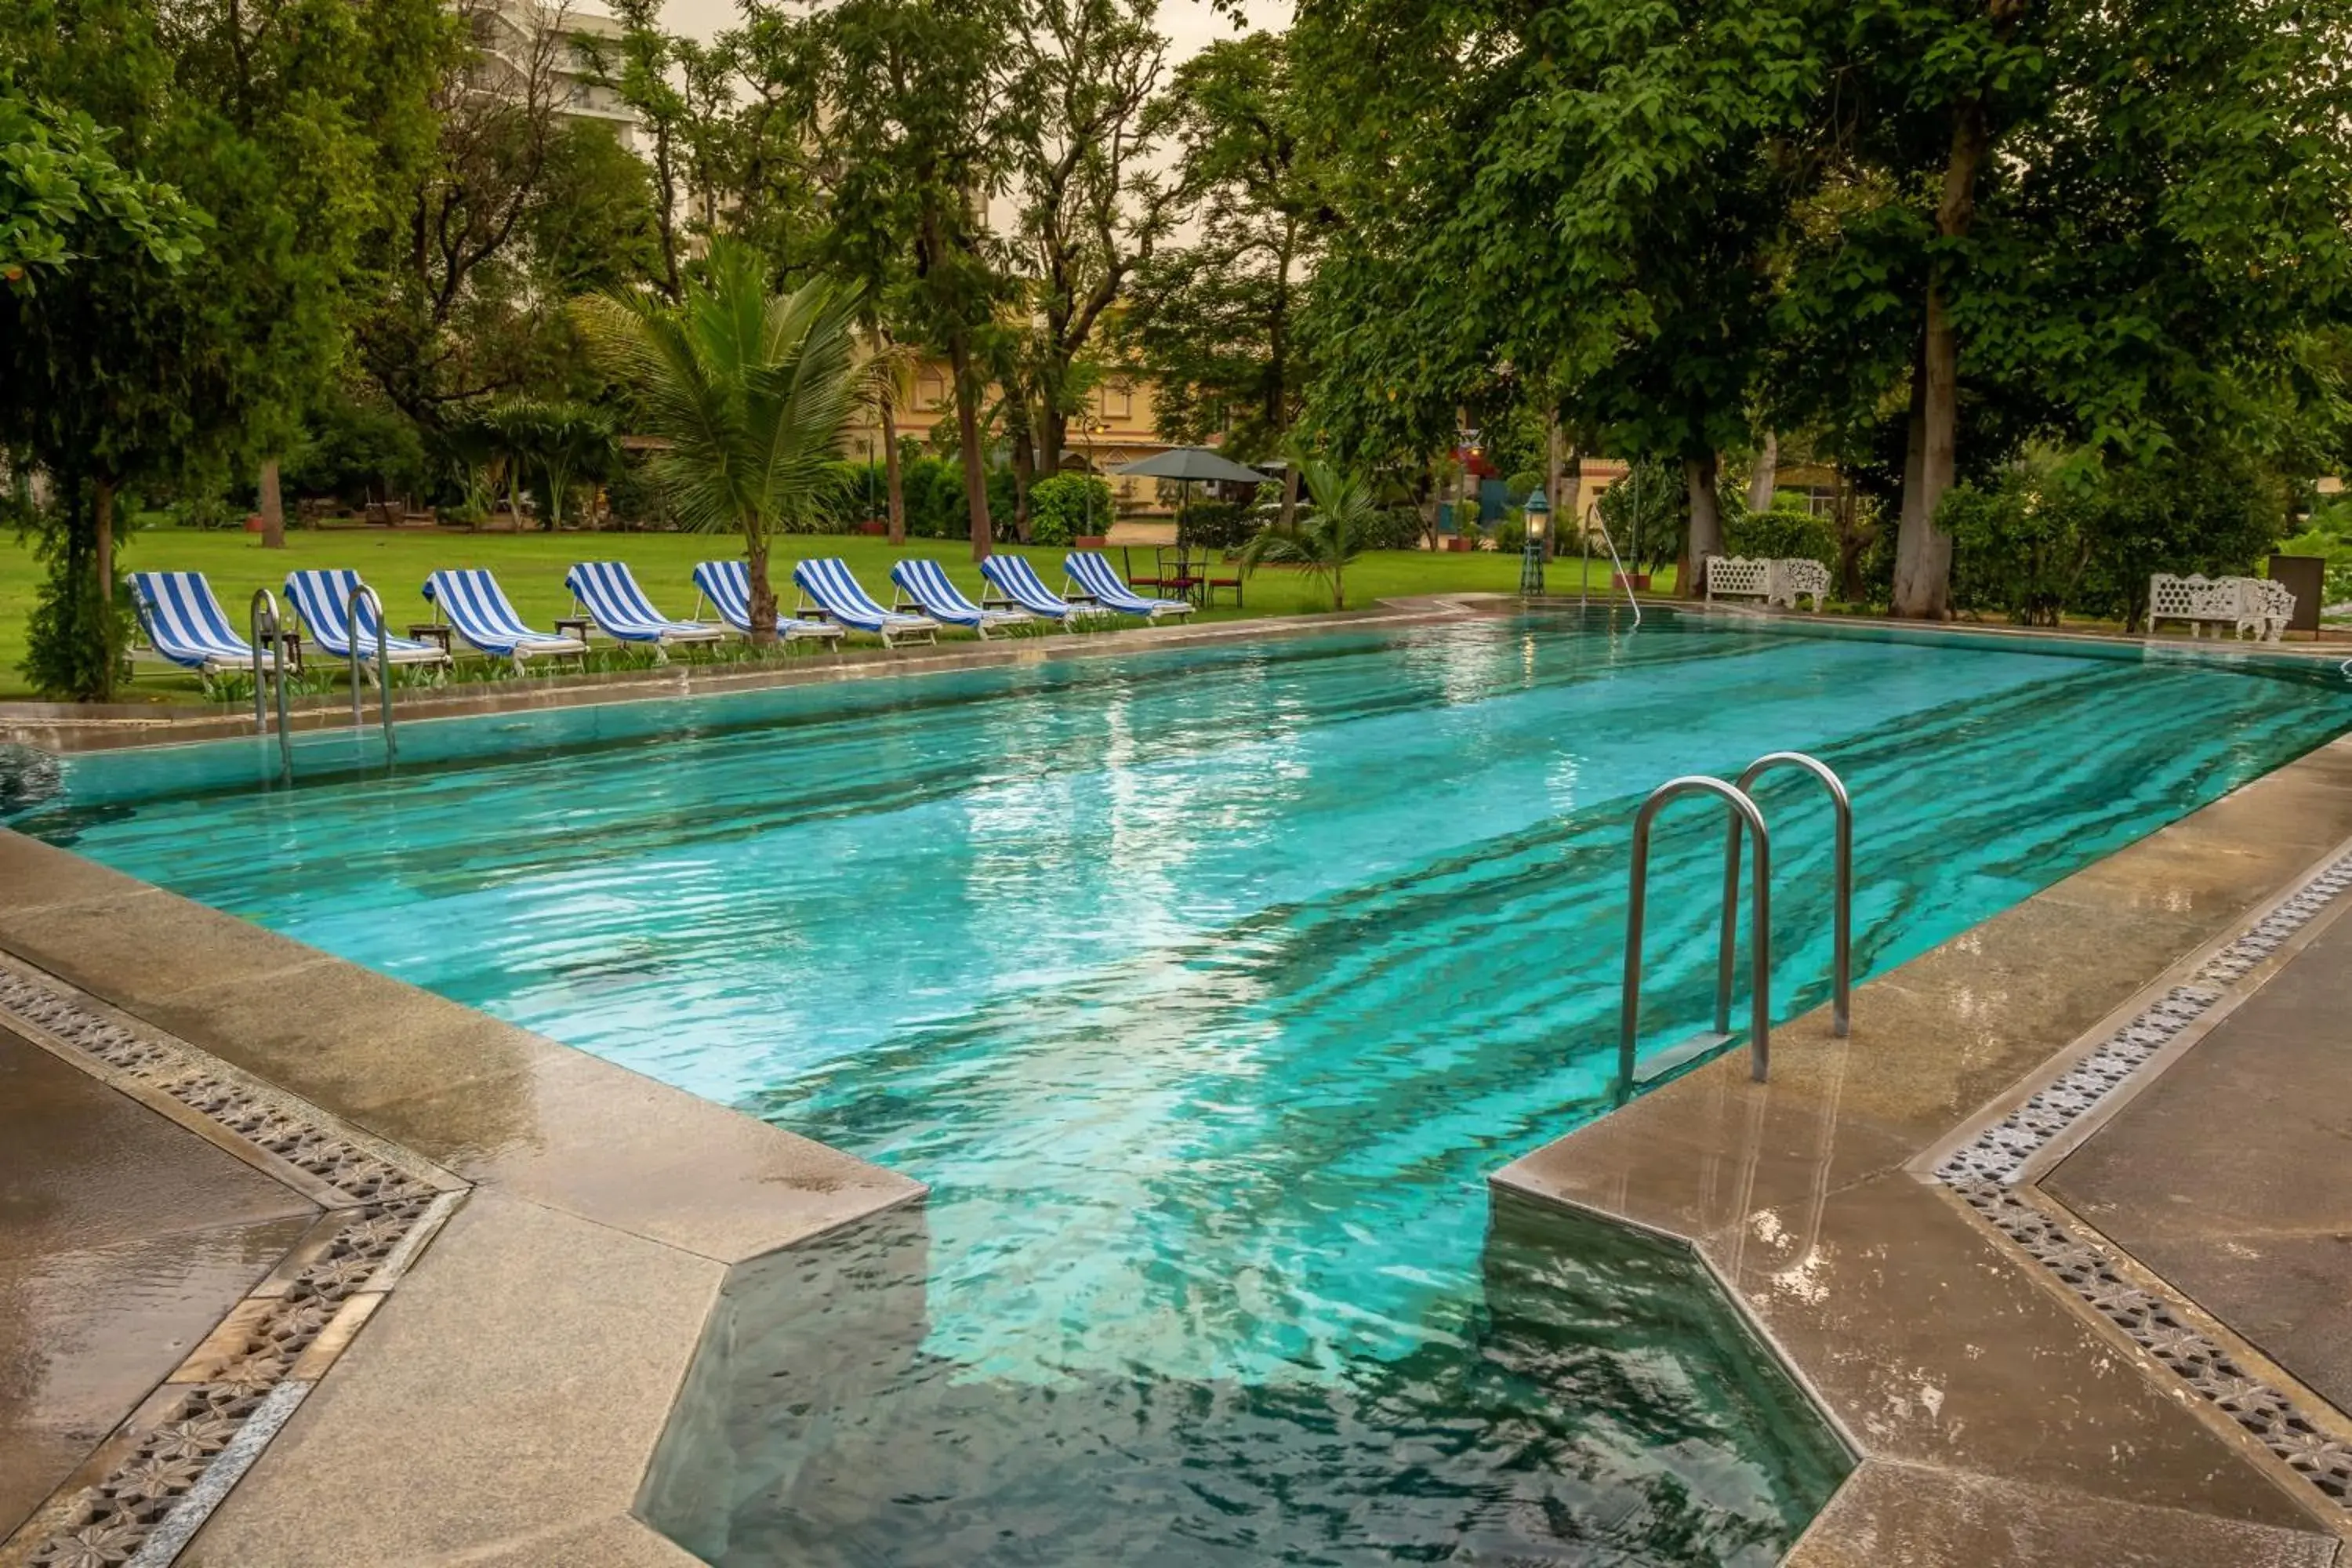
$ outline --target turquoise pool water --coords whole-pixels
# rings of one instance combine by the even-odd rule
[[[256,789],[268,753],[250,743],[77,759],[13,824],[234,912],[925,1179],[935,1193],[912,1238],[898,1224],[836,1241],[806,1300],[887,1304],[887,1352],[846,1353],[861,1308],[779,1321],[787,1377],[736,1392],[704,1439],[730,1456],[680,1535],[729,1563],[1769,1562],[1826,1495],[1844,1461],[1691,1278],[1546,1215],[1491,1214],[1483,1174],[1605,1109],[1613,1058],[1628,817],[1644,791],[1677,772],[1732,773],[1768,749],[1809,749],[1842,771],[1856,800],[1858,971],[1885,968],[2351,726],[2352,689],[2334,673],[1934,637],[1832,636],[1666,615],[1633,633],[1571,620],[1497,621],[1334,635],[744,696],[409,726],[394,778],[345,738],[306,742],[294,791]],[[1645,1020],[1661,1045],[1706,1012],[1720,822],[1693,805],[1661,828]],[[1799,781],[1770,784],[1782,1017],[1822,997],[1827,967],[1827,808]]]

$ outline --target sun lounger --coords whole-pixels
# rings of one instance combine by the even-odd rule
[[[380,657],[394,666],[450,665],[450,652],[437,644],[388,633],[377,619],[378,605],[373,597],[354,603],[363,584],[353,570],[306,569],[289,573],[284,588],[304,632],[327,656],[356,663],[380,681],[384,672],[376,667]]]
[[[626,563],[619,562],[594,562],[577,563],[565,574],[565,586],[574,595],[576,605],[601,632],[617,641],[651,646],[657,658],[666,662],[669,647],[719,642],[726,636],[723,626],[697,621],[676,621],[663,616],[652,606]]]
[[[1098,613],[1091,605],[1068,602],[1049,588],[1024,557],[1010,554],[993,554],[983,560],[979,566],[983,578],[997,592],[982,596],[983,607],[1014,606],[1036,616],[1061,624]]]
[[[747,563],[737,559],[699,563],[691,574],[698,592],[697,614],[706,600],[729,627],[747,638],[751,634],[750,580]],[[786,643],[803,640],[830,641],[837,646],[845,632],[842,626],[825,622],[778,615],[776,621],[776,636]]]
[[[206,677],[254,668],[255,649],[237,634],[204,574],[196,572],[142,572],[130,574],[136,611],[149,649],[155,658]],[[274,668],[275,650],[264,649],[260,666],[265,672]]]
[[[841,558],[803,560],[794,565],[793,575],[803,599],[797,615],[812,609],[843,626],[879,636],[887,647],[895,646],[901,638],[934,642],[940,623],[929,617],[907,615],[887,609],[866,594]]]
[[[1035,619],[1027,610],[1013,608],[991,608],[973,604],[950,579],[938,561],[918,558],[900,561],[891,568],[891,579],[900,592],[893,610],[905,611],[910,606],[943,624],[969,627],[984,639],[992,627],[1030,624]]]
[[[1165,617],[1181,617],[1192,614],[1194,607],[1187,599],[1146,599],[1136,594],[1100,553],[1090,552],[1073,552],[1065,557],[1066,573],[1078,591],[1073,597],[1083,597],[1112,612],[1156,621]]]
[[[576,637],[534,630],[524,624],[490,572],[485,569],[455,569],[432,572],[422,587],[423,597],[436,605],[456,634],[484,655],[509,659],[519,672],[530,658],[583,657],[587,644]]]

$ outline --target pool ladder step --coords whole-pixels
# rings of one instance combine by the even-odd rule
[[[249,608],[249,645],[252,653],[257,731],[267,732],[269,721],[268,694],[274,691],[280,784],[292,783],[293,755],[289,721],[287,671],[290,645],[275,595],[266,587],[255,591]],[[381,726],[387,763],[396,759],[389,647],[390,637],[383,601],[372,587],[361,583],[352,595],[347,611],[353,731],[364,728],[361,632],[365,623],[360,614],[363,605],[373,607],[377,635],[375,671],[381,700]]]
[[[1731,783],[1706,775],[1685,775],[1664,783],[1645,799],[1634,820],[1617,1081],[1622,1095],[1726,1046],[1732,1038],[1731,1015],[1744,831],[1756,839],[1750,889],[1750,1063],[1753,1081],[1767,1081],[1769,1063],[1770,990],[1770,841],[1766,821],[1751,793],[1757,779],[1774,770],[1793,769],[1813,775],[1831,797],[1835,816],[1833,873],[1833,1032],[1842,1038],[1849,1033],[1851,1014],[1852,808],[1843,781],[1826,763],[1800,752],[1774,752],[1756,760]],[[1654,822],[1665,805],[1693,793],[1710,795],[1723,801],[1728,816],[1714,1027],[1643,1058],[1637,1053],[1643,944],[1650,841]]]

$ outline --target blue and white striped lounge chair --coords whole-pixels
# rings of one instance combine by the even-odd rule
[[[1073,552],[1066,556],[1065,564],[1068,578],[1077,588],[1073,597],[1086,598],[1111,612],[1157,621],[1164,617],[1181,617],[1192,614],[1194,605],[1183,599],[1144,599],[1124,582],[1104,556],[1094,552]]]
[[[422,587],[423,597],[436,605],[457,636],[484,654],[510,660],[519,672],[531,658],[581,657],[586,653],[585,642],[576,637],[534,630],[523,623],[490,572],[486,569],[446,569],[431,573]]]
[[[912,558],[900,561],[891,568],[891,579],[900,592],[893,606],[896,611],[917,610],[943,624],[969,627],[985,640],[991,628],[1030,624],[1036,618],[1025,610],[1015,608],[988,608],[972,603],[948,576],[939,562],[926,558]]]
[[[304,569],[289,574],[284,589],[305,634],[328,656],[355,662],[380,682],[384,673],[376,668],[379,653],[379,626],[373,607],[363,601],[353,614],[353,601],[362,581],[353,570]],[[382,639],[383,657],[394,666],[450,665],[450,653],[436,644],[392,634]]]
[[[983,596],[982,605],[989,607],[1011,606],[1061,625],[1095,614],[1092,606],[1066,601],[1046,585],[1025,557],[1010,554],[993,554],[982,561],[980,569],[983,578],[997,592]]]
[[[196,572],[142,572],[130,574],[137,616],[152,656],[207,678],[234,670],[253,670],[255,651],[250,643],[237,634],[204,574]],[[274,667],[274,650],[263,650],[261,667],[266,672]]]
[[[867,594],[841,558],[803,560],[795,563],[792,576],[803,597],[797,615],[812,609],[844,626],[878,636],[887,647],[905,638],[934,642],[940,623],[927,616],[910,616],[887,609]]]
[[[750,584],[747,563],[736,559],[699,563],[691,573],[698,592],[697,616],[706,600],[730,628],[747,638],[751,635]],[[836,624],[779,615],[776,621],[777,638],[788,644],[799,640],[829,640],[837,647],[845,629]]]
[[[625,562],[593,562],[575,564],[565,575],[565,586],[574,594],[576,604],[600,631],[620,642],[649,645],[664,663],[670,647],[719,642],[725,636],[724,627],[705,622],[670,620],[653,607]]]

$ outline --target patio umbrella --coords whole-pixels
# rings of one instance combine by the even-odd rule
[[[1192,482],[1268,483],[1267,474],[1234,462],[1212,448],[1197,447],[1174,447],[1150,458],[1118,467],[1111,471],[1120,477],[1150,477],[1179,480],[1184,487],[1180,492],[1179,533],[1182,539],[1182,526]]]

